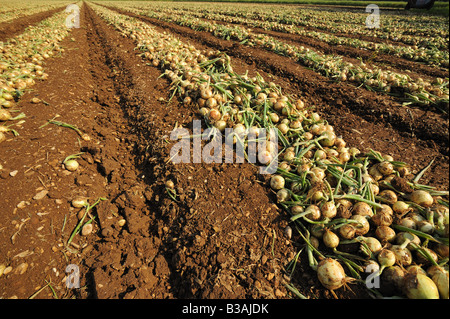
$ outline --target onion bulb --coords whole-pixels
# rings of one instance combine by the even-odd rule
[[[379,240],[373,237],[364,237],[360,236],[358,239],[362,240],[373,254],[378,254],[382,249],[383,248]]]
[[[369,217],[373,216],[373,211],[370,205],[365,202],[357,202],[353,207],[353,214],[358,215],[365,216],[369,216]]]
[[[322,239],[325,245],[330,248],[336,248],[339,244],[339,238],[335,233],[328,229],[325,229],[325,231]]]
[[[393,251],[396,257],[396,261],[399,265],[403,266],[407,266],[411,264],[413,260],[413,257],[411,251],[407,248],[406,247],[409,242],[405,241],[406,242],[401,245],[393,245],[389,250]]]
[[[440,271],[436,271],[432,277],[433,282],[435,283],[438,289],[440,295],[442,299],[449,299],[449,273],[443,269],[441,268],[440,267]]]
[[[349,240],[354,238],[356,233],[355,229],[352,225],[348,224],[344,224],[343,226],[339,227],[339,234],[342,238],[347,239]]]
[[[393,229],[388,226],[378,226],[375,231],[375,234],[378,239],[382,242],[390,242],[394,240],[396,235],[395,231]]]
[[[319,262],[317,266],[317,272],[318,278],[321,283],[326,289],[333,290],[337,289],[341,287],[349,281],[349,279],[346,275],[344,270],[340,263],[334,259],[330,258],[327,258]]]
[[[270,185],[273,190],[279,190],[283,188],[284,188],[285,184],[285,180],[282,176],[278,175],[273,175],[270,181]]]
[[[87,199],[84,197],[79,196],[79,197],[74,198],[71,203],[73,207],[77,208],[81,208],[87,206],[88,204]]]
[[[371,221],[377,226],[389,226],[392,224],[393,220],[393,219],[392,215],[391,215],[384,213],[377,212],[376,214],[371,217]]]
[[[359,223],[354,223],[355,231],[356,231],[356,235],[365,235],[370,229],[370,225],[366,217],[365,217],[361,215],[352,215],[350,219],[353,220],[357,221]]]
[[[76,160],[72,159],[73,160],[68,160],[64,162],[64,165],[66,169],[73,172],[74,171],[78,169],[79,165],[79,164]]]
[[[378,195],[383,201],[388,203],[392,205],[396,203],[394,202],[397,202],[398,198],[396,194],[391,190],[382,190]]]
[[[329,218],[331,219],[335,217],[337,213],[337,210],[335,205],[334,202],[330,201],[329,202],[325,202],[321,207],[321,213],[324,218]]]
[[[421,190],[415,190],[411,195],[411,201],[421,206],[426,207],[430,207],[432,206],[434,201],[432,196],[427,191]]]
[[[403,283],[403,288],[404,292],[409,299],[439,299],[439,291],[436,285],[432,279],[425,275],[419,273],[415,274],[413,273],[409,273],[405,275]]]
[[[384,269],[384,268],[389,267],[394,265],[396,261],[396,257],[394,253],[390,250],[385,248],[380,251],[377,257],[377,259],[381,267],[380,268],[379,274],[381,274]]]
[[[402,289],[405,273],[405,271],[399,266],[390,266],[385,269],[382,275],[381,280],[384,284],[388,285],[394,288],[398,291]]]
[[[0,121],[7,121],[12,118],[11,114],[8,110],[4,109],[0,109]]]
[[[412,210],[412,209],[409,204],[406,203],[402,201],[398,201],[393,204],[393,211],[401,216],[405,215],[406,214]]]

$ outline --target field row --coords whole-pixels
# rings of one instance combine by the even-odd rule
[[[368,89],[399,96],[402,101],[412,104],[432,105],[448,113],[448,79],[437,78],[425,80],[420,77],[415,77],[411,74],[389,70],[375,64],[370,64],[347,61],[344,57],[331,54],[324,54],[317,50],[287,43],[286,41],[277,39],[271,36],[255,33],[250,29],[238,26],[216,24],[207,20],[202,20],[186,15],[174,15],[169,12],[158,12],[145,7],[139,8],[133,7],[132,11],[139,14],[189,27],[194,30],[211,32],[214,36],[224,39],[238,41],[242,44],[261,47],[265,49],[294,59],[302,64],[319,72],[336,81],[349,81],[357,86],[362,85]],[[125,4],[115,5],[122,8]]]

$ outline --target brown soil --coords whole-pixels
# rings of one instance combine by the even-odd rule
[[[63,7],[62,7],[51,10],[42,12],[27,16],[20,17],[11,21],[7,21],[0,24],[0,41],[4,41],[21,33],[25,30],[28,26],[36,24],[52,15],[57,12],[61,11],[65,8]]]
[[[81,28],[74,30],[63,42],[65,50],[61,57],[46,61],[47,80],[36,84],[20,101],[20,108],[27,116],[21,127],[14,127],[21,134],[0,144],[2,200],[0,204],[0,262],[13,267],[9,274],[0,277],[0,298],[28,298],[49,282],[58,297],[97,298],[288,298],[292,295],[283,284],[289,282],[310,298],[335,298],[330,292],[322,288],[303,253],[292,277],[284,272],[286,265],[292,260],[303,243],[295,236],[290,241],[282,234],[289,218],[275,203],[274,195],[267,186],[267,176],[259,175],[256,167],[249,164],[172,164],[169,160],[170,149],[174,142],[168,138],[176,124],[189,128],[196,116],[196,110],[174,100],[168,105],[169,85],[157,69],[147,65],[134,50],[134,44],[107,25],[85,4],[81,12]],[[435,161],[421,182],[448,189],[448,136],[448,121],[433,113],[401,107],[387,98],[365,93],[350,86],[332,83],[287,59],[261,51],[218,40],[206,34],[146,19],[200,48],[215,47],[231,54],[235,71],[257,72],[283,86],[288,93],[298,94],[325,116],[350,145],[366,150],[372,148],[408,162],[416,172],[435,157]],[[76,235],[69,247],[65,246],[78,221],[79,211],[69,204],[76,195],[88,196],[91,204],[101,197],[105,198],[92,211],[94,232],[86,236]],[[70,263],[80,267],[81,289],[68,289],[65,284],[66,268]],[[91,137],[90,143],[80,139],[75,131],[51,124],[39,128],[59,113],[58,120],[78,126]],[[350,289],[336,290],[337,298],[368,298],[367,292],[358,285],[350,284]],[[62,167],[64,157],[82,152],[79,169],[71,174]],[[169,179],[175,183],[176,200],[169,196],[164,183]],[[35,298],[54,298],[49,287],[37,294]],[[46,102],[37,105],[29,102],[34,95]],[[49,191],[41,200],[32,198],[43,190]],[[126,220],[125,226],[118,225],[121,218]]]

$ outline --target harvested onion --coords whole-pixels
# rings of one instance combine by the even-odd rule
[[[421,206],[426,207],[431,207],[433,204],[434,200],[432,196],[427,191],[421,190],[415,190],[411,195],[411,201]]]
[[[415,274],[413,273],[409,273],[405,275],[403,283],[403,288],[404,292],[409,299],[439,299],[439,292],[437,287],[433,280],[427,276],[419,273]]]
[[[340,288],[348,282],[350,278],[347,277],[343,268],[339,262],[331,258],[327,258],[319,262],[317,266],[317,272],[318,278],[322,285],[326,288],[330,290],[334,290]]]

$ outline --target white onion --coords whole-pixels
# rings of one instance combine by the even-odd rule
[[[395,231],[393,229],[388,226],[378,226],[375,231],[375,234],[378,239],[382,242],[390,242],[394,240],[396,235]]]
[[[339,288],[346,284],[349,280],[346,275],[344,270],[340,263],[334,259],[330,258],[327,258],[321,261],[320,261],[317,267],[317,272],[318,278],[322,285],[326,288],[330,290],[334,290]]]
[[[421,206],[426,207],[431,207],[433,204],[434,200],[432,196],[427,191],[421,190],[415,190],[411,195],[411,201]]]
[[[350,219],[354,220],[358,222],[353,224],[355,228],[356,234],[357,235],[365,235],[370,229],[370,225],[366,217],[359,215],[352,215]]]
[[[449,273],[443,269],[441,267],[441,270],[436,272],[435,273],[432,277],[433,282],[435,283],[438,289],[440,295],[442,299],[449,299]]]
[[[396,193],[391,190],[383,190],[377,195],[381,198],[386,202],[392,205],[396,202],[397,202],[398,198],[396,194]]]
[[[335,233],[328,229],[325,229],[325,231],[322,239],[325,245],[330,248],[336,248],[339,244],[339,238]]]
[[[409,273],[405,275],[403,283],[403,288],[404,292],[409,299],[439,299],[439,292],[437,287],[433,280],[427,276],[419,273],[417,274]]]
[[[398,201],[394,203],[392,208],[394,212],[402,216],[406,214],[412,210],[412,209],[409,204],[406,203],[402,201]]]
[[[273,190],[279,190],[283,188],[284,188],[285,184],[285,180],[282,176],[278,175],[273,175],[275,176],[272,176],[270,181],[270,185]]]
[[[353,207],[352,213],[356,215],[367,216],[371,217],[374,214],[372,209],[370,205],[365,202],[357,202]]]
[[[328,218],[331,219],[335,217],[337,213],[337,210],[335,205],[334,202],[330,201],[329,202],[325,202],[321,207],[321,213],[324,218]]]
[[[352,239],[355,237],[356,233],[356,231],[354,227],[350,224],[346,224],[340,227],[339,228],[339,234],[342,238],[347,239]]]
[[[73,207],[77,208],[81,208],[86,206],[88,205],[87,198],[79,196],[79,197],[74,198],[71,203]]]
[[[382,249],[383,248],[379,240],[373,237],[362,237],[362,236],[358,238],[361,239],[366,244],[370,251],[374,254],[378,254]]]
[[[72,160],[65,161],[64,164],[65,168],[68,170],[73,172],[74,171],[78,169],[79,165],[79,164],[76,160],[72,159]]]

